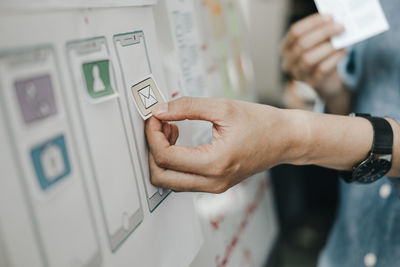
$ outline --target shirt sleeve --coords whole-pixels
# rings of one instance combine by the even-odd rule
[[[400,177],[396,177],[398,178],[389,178],[389,179],[391,182],[399,197],[400,197]],[[399,123],[400,123],[400,114],[392,114],[385,117],[391,118],[395,120]],[[396,145],[400,145],[400,144],[393,144]]]
[[[397,193],[397,194],[400,199],[400,178],[389,178],[389,179],[391,182],[393,186],[393,187]]]
[[[361,77],[363,64],[362,63],[362,54],[365,46],[365,42],[363,42],[347,48],[347,54],[339,63],[337,67],[338,72],[344,84],[351,90],[356,91],[358,87]]]

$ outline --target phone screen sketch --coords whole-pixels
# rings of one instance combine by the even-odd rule
[[[47,266],[55,266],[66,267],[76,265],[89,267],[100,266],[102,260],[92,214],[82,173],[79,163],[80,157],[75,148],[73,135],[69,121],[63,89],[60,81],[54,49],[50,46],[46,46],[28,48],[4,54],[0,58],[0,105],[4,105],[7,111],[7,120],[16,148],[15,161],[21,169],[21,183],[27,195],[28,206],[32,211],[33,216],[32,223],[37,230],[37,240],[38,246],[42,252],[42,257]]]
[[[148,150],[144,130],[144,122],[140,114],[135,108],[135,104],[133,98],[126,95],[132,91],[132,87],[139,81],[145,77],[149,76],[152,72],[147,50],[145,38],[143,31],[137,31],[135,32],[120,34],[114,36],[114,41],[121,68],[122,77],[124,84],[124,88],[121,93],[125,93],[125,98],[129,105],[131,122],[135,136],[136,145],[146,191],[146,195],[150,211],[153,211],[171,191],[169,190],[158,188],[152,185],[150,181],[150,175],[148,161]],[[151,98],[144,100],[144,105],[152,106]],[[142,93],[151,93],[146,86],[144,87]]]
[[[103,212],[112,251],[115,251],[143,220],[143,215],[135,173],[126,127],[123,117],[118,89],[116,86],[113,65],[105,37],[81,40],[68,43],[67,48],[70,67],[75,85],[75,93],[81,115],[82,128],[84,128],[93,171]]]

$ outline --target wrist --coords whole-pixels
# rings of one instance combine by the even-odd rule
[[[301,160],[301,164],[313,164],[340,170],[350,170],[365,159],[366,159],[371,150],[373,139],[373,129],[371,123],[367,120],[363,118],[312,113],[309,113],[310,117],[308,121],[308,125],[309,133],[303,159]]]
[[[285,138],[286,148],[282,155],[281,159],[281,163],[299,165],[304,165],[309,164],[308,155],[311,154],[310,149],[312,145],[312,128],[311,126],[313,113],[311,112],[300,110],[284,110],[283,120],[285,125]]]

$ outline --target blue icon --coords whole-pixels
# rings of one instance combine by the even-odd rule
[[[42,190],[45,190],[70,174],[71,170],[66,148],[65,143],[65,139],[63,135],[61,135],[49,141],[32,148],[31,152],[31,156],[37,177]]]

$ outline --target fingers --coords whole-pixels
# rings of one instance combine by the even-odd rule
[[[330,41],[331,37],[340,33],[344,30],[343,26],[335,24],[326,24],[319,27],[299,38],[297,42],[296,41],[291,50],[287,55],[284,67],[288,70],[292,70],[292,72],[297,69],[297,73],[291,73],[297,76],[296,78],[301,79],[306,73],[310,72],[310,69],[314,66],[316,59],[322,60],[326,56],[335,51],[335,49],[331,46]],[[311,53],[311,56],[306,54]],[[312,55],[314,57],[310,59]],[[314,59],[314,62],[311,61]]]
[[[299,64],[301,68],[312,68],[335,52],[337,51],[335,49],[330,42],[324,42],[324,43],[307,52],[302,56],[302,60],[300,60]]]
[[[151,153],[154,155],[157,165],[164,168],[173,169],[177,171],[201,174],[206,175],[211,174],[213,170],[210,166],[217,154],[216,149],[212,149],[214,145],[206,145],[194,148],[188,147],[171,145],[171,141],[176,141],[177,135],[177,127],[175,126],[166,131],[170,132],[170,141],[164,133],[162,123],[158,119],[151,117],[146,124],[146,134]]]
[[[307,80],[309,75],[315,68],[319,64],[320,64],[326,59],[333,54],[337,52],[334,48],[330,42],[326,42],[310,50],[302,55],[295,66],[293,66],[293,73],[296,78],[303,80]]]
[[[153,153],[149,153],[149,163],[151,175],[151,181],[153,185],[164,188],[168,188],[177,191],[204,192],[221,193],[227,190],[228,186],[217,180],[198,175],[188,173],[178,172],[172,170],[160,168],[156,163],[152,154]]]
[[[147,139],[150,147],[151,147],[154,142],[157,146],[164,148],[168,148],[170,145],[170,143],[168,139],[168,136],[164,133],[163,124],[161,121],[153,117],[151,117],[146,121],[145,130]]]
[[[170,124],[166,122],[162,122],[162,130],[168,141],[169,141],[170,145],[175,145],[176,142],[179,136],[179,130],[176,124]]]
[[[178,99],[168,103],[168,109],[166,109],[161,106],[156,106],[153,112],[153,116],[161,120],[168,121],[179,121],[187,119],[192,120],[203,120],[213,122],[220,120],[224,113],[222,112],[227,105],[226,101],[218,99],[200,98],[186,97],[182,97]]]
[[[170,140],[171,142],[170,138],[171,140],[171,134],[172,132],[170,124],[166,122],[162,122],[162,131],[166,137],[169,142],[171,143]]]
[[[331,16],[327,15],[314,14],[294,24],[291,28],[287,36],[283,46],[282,49],[284,51],[290,48],[296,40],[308,32],[322,24],[332,22],[333,20]]]
[[[344,29],[342,25],[335,24],[325,24],[321,26],[299,38],[299,39],[295,46],[293,46],[293,58],[296,59],[300,57],[304,52],[310,49],[323,42],[329,41],[331,37],[341,33]]]
[[[177,140],[179,136],[179,131],[178,126],[174,124],[170,124],[171,128],[171,136],[170,143],[171,145],[175,145]]]
[[[315,69],[312,75],[312,80],[313,78],[314,83],[319,83],[325,79],[329,75],[335,71],[336,71],[336,67],[342,58],[346,55],[346,51],[344,50],[339,50],[334,53],[327,58],[318,65]]]
[[[284,61],[283,64],[283,69],[292,74],[295,79],[306,81],[306,80],[310,80],[310,74],[313,72],[314,68],[321,64],[324,60],[336,52],[330,42],[330,38],[343,32],[344,29],[342,25],[335,24],[331,16],[315,14],[304,19],[298,22],[292,26],[286,38],[283,48]]]

